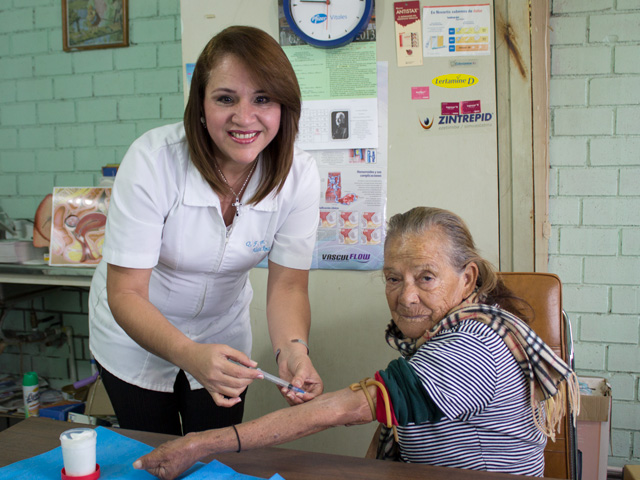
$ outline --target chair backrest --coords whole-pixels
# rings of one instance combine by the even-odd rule
[[[500,272],[500,276],[507,287],[518,297],[526,301],[533,309],[535,317],[528,322],[530,326],[555,353],[569,365],[572,352],[571,338],[567,338],[568,325],[562,309],[562,286],[559,278],[553,274],[534,272]],[[575,478],[575,432],[571,423],[570,415],[566,415],[561,425],[560,431],[556,436],[555,442],[549,440],[545,449],[545,467],[544,476],[561,479],[568,479]],[[567,401],[567,413],[571,409]]]

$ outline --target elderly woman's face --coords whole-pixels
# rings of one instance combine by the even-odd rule
[[[432,229],[423,233],[388,240],[385,249],[385,257],[383,271],[386,284],[386,296],[393,320],[405,336],[416,339],[433,327],[446,315],[448,311],[462,302],[474,289],[477,276],[477,266],[473,263],[469,264],[462,273],[450,266],[448,255],[448,242],[438,229]]]

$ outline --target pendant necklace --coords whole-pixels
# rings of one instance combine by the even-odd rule
[[[239,207],[243,205],[240,201],[240,197],[242,194],[255,168],[257,161],[254,161],[250,171],[245,180],[241,188],[238,193],[235,192],[220,169],[216,162],[216,167],[223,180],[230,190],[235,197],[235,202],[231,205],[237,209],[235,215],[236,217],[240,215],[239,211]]]

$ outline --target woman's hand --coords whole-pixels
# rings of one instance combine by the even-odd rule
[[[302,389],[307,393],[301,396],[286,388],[280,388],[282,394],[290,405],[295,405],[303,403],[319,395],[323,392],[323,382],[314,367],[308,355],[299,351],[292,352],[282,351],[278,357],[279,375],[282,378],[291,382],[291,384]]]
[[[241,401],[240,395],[252,381],[260,376],[258,371],[232,364],[229,358],[249,367],[258,365],[242,352],[223,344],[201,344],[191,340],[169,322],[148,300],[148,286],[152,269],[132,269],[108,265],[107,285],[110,307],[115,319],[131,338],[148,351],[176,365],[193,376],[212,396],[217,406],[230,407]]]
[[[181,367],[192,375],[211,395],[216,405],[223,407],[231,407],[241,401],[240,395],[253,380],[260,378],[261,374],[256,370],[247,367],[256,367],[257,363],[241,352],[223,344],[199,344],[195,343],[189,354],[186,363]],[[228,360],[233,360],[240,363],[246,367],[235,364]]]
[[[188,469],[203,456],[200,446],[199,433],[190,433],[185,436],[163,444],[148,454],[136,460],[133,464],[134,469],[145,470],[163,480],[172,480]]]

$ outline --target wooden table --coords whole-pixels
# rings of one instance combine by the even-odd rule
[[[282,448],[266,448],[238,453],[218,454],[203,461],[209,461],[213,458],[232,468],[238,472],[263,478],[268,478],[277,473],[288,480],[346,479],[379,480],[416,480],[420,479],[439,480],[514,480],[514,475],[491,473],[414,464],[409,464],[352,457],[307,452]],[[0,467],[49,451],[59,446],[59,435],[65,430],[79,426],[89,427],[50,419],[32,417],[0,432]],[[112,429],[118,433],[154,447],[175,437],[169,435],[120,429]],[[518,479],[532,479],[533,477],[518,476]]]

